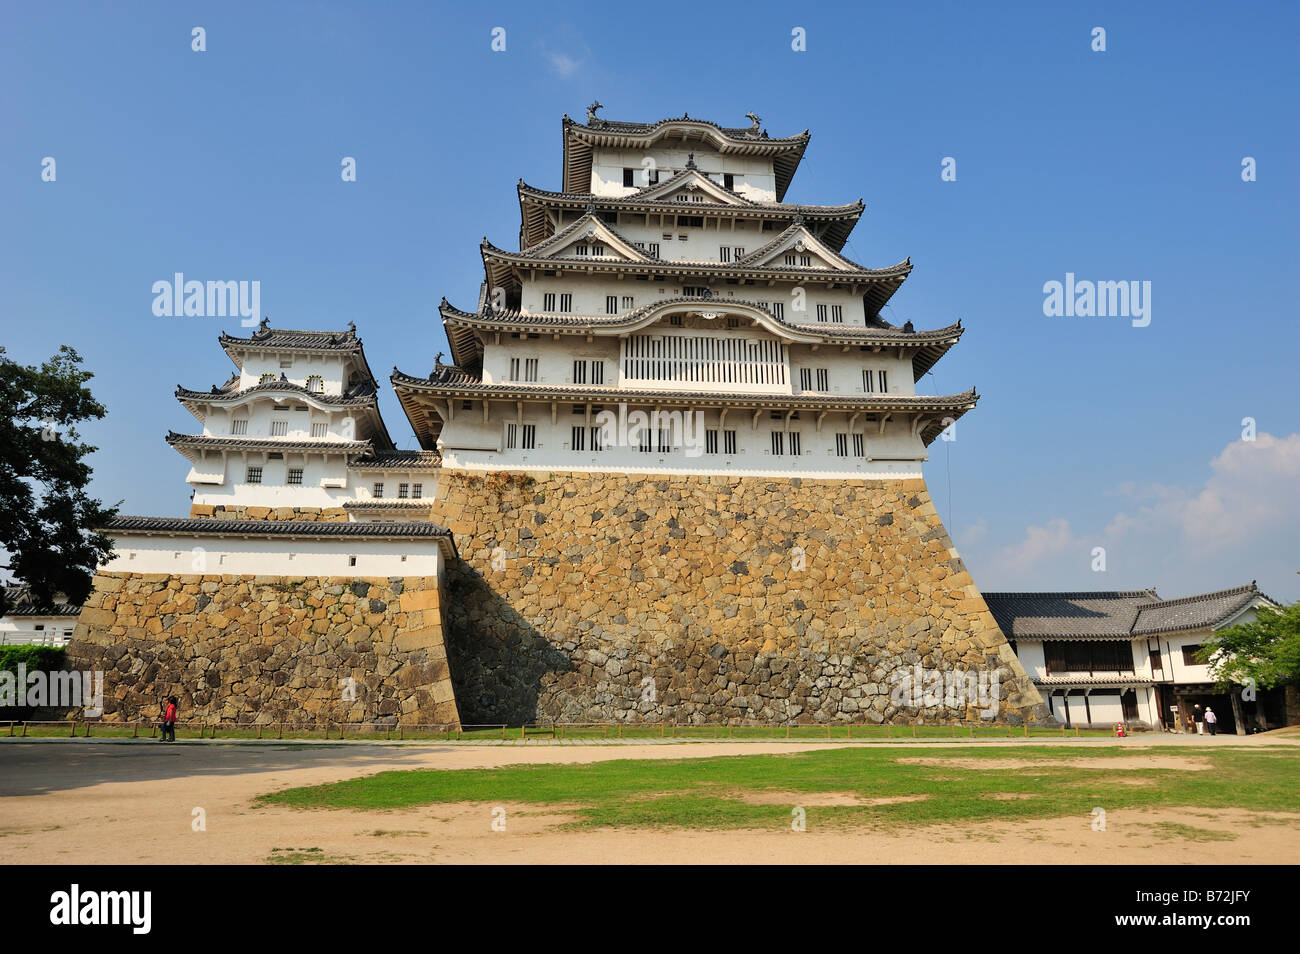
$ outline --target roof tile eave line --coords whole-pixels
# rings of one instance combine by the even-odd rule
[[[756,213],[783,214],[809,214],[822,217],[845,217],[861,214],[865,209],[865,204],[861,198],[854,202],[831,205],[775,202],[765,202],[748,198],[722,186],[718,188],[731,192],[748,204],[743,206],[737,206],[719,203],[694,203],[686,204],[669,201],[655,202],[642,199],[635,193],[618,196],[545,190],[520,181],[519,193],[530,197],[561,199],[573,205],[584,205],[589,203],[613,205],[641,204],[662,206],[675,209],[695,209],[703,207],[709,210],[732,210]],[[672,180],[663,180],[665,185]]]
[[[779,274],[792,274],[804,278],[825,278],[838,281],[853,278],[880,280],[906,279],[914,267],[909,258],[895,264],[878,268],[867,268],[831,251],[833,255],[857,267],[853,270],[796,266],[780,266],[738,267],[736,263],[720,263],[670,260],[644,255],[644,260],[540,257],[528,254],[559,238],[562,232],[524,251],[513,252],[496,246],[486,239],[479,244],[484,259],[494,258],[504,263],[535,267],[554,267],[556,263],[601,268],[654,268],[664,271],[683,271],[688,273],[719,272],[731,274],[752,273],[767,279]]]
[[[944,343],[945,338],[959,338],[966,332],[959,322],[941,328],[909,331],[899,328],[873,328],[864,326],[860,331],[857,326],[838,328],[819,323],[795,324],[776,317],[764,303],[755,299],[674,296],[647,303],[619,316],[585,315],[571,315],[559,313],[539,313],[526,315],[517,309],[494,310],[489,313],[471,313],[455,307],[443,299],[440,311],[445,323],[449,318],[466,322],[506,324],[514,321],[524,326],[532,323],[581,329],[596,328],[618,328],[635,322],[651,311],[680,304],[696,304],[701,308],[741,305],[764,311],[775,324],[792,331],[818,335],[825,338],[852,340],[878,338],[892,346],[906,345],[931,346]],[[530,319],[544,319],[535,322]]]

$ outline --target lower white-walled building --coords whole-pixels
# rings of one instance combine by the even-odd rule
[[[446,560],[456,556],[450,531],[430,521],[298,522],[121,516],[107,526],[115,541],[115,555],[100,567],[102,572],[182,575],[252,575],[298,577],[441,577]]]
[[[81,606],[60,601],[50,605],[43,604],[32,595],[30,588],[24,585],[13,585],[5,587],[7,607],[4,617],[0,617],[0,645],[34,645],[61,646],[66,644],[73,634]]]
[[[1000,627],[1059,722],[1069,725],[1112,725],[1120,721],[1173,731],[1200,731],[1197,725],[1206,706],[1214,707],[1220,732],[1232,733],[1287,724],[1280,691],[1258,691],[1256,700],[1242,699],[1242,692],[1219,689],[1207,665],[1196,661],[1194,655],[1216,630],[1252,620],[1259,606],[1278,606],[1253,584],[1171,600],[1162,600],[1154,590],[1023,593],[987,592],[983,596]]]

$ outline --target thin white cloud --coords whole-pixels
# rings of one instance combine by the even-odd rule
[[[963,533],[964,556],[978,583],[986,589],[1128,589],[1159,585],[1166,596],[1229,587],[1257,578],[1267,593],[1271,585],[1279,591],[1269,594],[1284,600],[1297,589],[1295,572],[1300,564],[1300,433],[1280,438],[1262,432],[1254,442],[1236,441],[1227,445],[1209,464],[1209,473],[1198,486],[1128,483],[1119,492],[1130,503],[1100,528],[1076,527],[1063,515],[1027,527],[1015,542],[998,546],[982,532]],[[1106,571],[1095,571],[1093,548],[1106,548]]]
[[[575,74],[581,65],[581,61],[563,53],[553,52],[548,54],[548,59],[553,70],[559,75],[566,78]]]

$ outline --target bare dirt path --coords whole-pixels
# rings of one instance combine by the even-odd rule
[[[1089,817],[1010,824],[945,825],[889,831],[711,831],[555,830],[564,815],[527,804],[454,804],[385,812],[309,811],[255,804],[255,796],[290,786],[322,783],[397,768],[472,768],[524,763],[568,763],[623,759],[671,759],[842,748],[845,743],[755,742],[666,745],[288,745],[73,743],[69,742],[0,744],[0,861],[6,863],[155,864],[260,863],[271,859],[371,863],[742,863],[749,862],[964,863],[1295,863],[1300,860],[1300,816],[1186,809],[1152,812],[1110,812],[1105,833],[1091,830]],[[1153,736],[1150,740],[1098,741],[1135,751],[1123,766],[1130,773],[1141,769],[1141,749],[1180,738]],[[492,831],[494,807],[505,809],[505,831]],[[202,809],[207,831],[192,831],[194,809]],[[1243,746],[1262,745],[1255,738],[1230,741]],[[1185,745],[1225,744],[1197,738]],[[1152,755],[1150,768],[1166,761]]]

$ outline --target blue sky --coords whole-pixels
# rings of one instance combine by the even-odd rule
[[[67,342],[82,352],[110,416],[86,431],[97,446],[95,492],[131,513],[185,514],[187,462],[162,442],[167,429],[194,430],[195,421],[170,395],[176,384],[206,389],[232,370],[215,339],[237,321],[153,316],[151,285],[180,271],[193,278],[261,281],[262,309],[279,327],[334,328],[356,321],[375,372],[425,373],[446,342],[435,309],[440,296],[470,308],[482,276],[478,240],[517,245],[516,180],[559,188],[561,119],[599,98],[607,118],[648,121],[684,113],[736,126],[752,108],[773,136],[811,129],[813,140],[786,199],[803,203],[867,202],[846,254],[873,267],[911,257],[916,268],[884,317],[928,329],[962,318],[968,333],[921,387],[942,394],[977,386],[983,399],[925,468],[931,491],[978,583],[986,589],[1101,589],[1158,586],[1167,597],[1256,580],[1271,596],[1300,598],[1300,428],[1295,301],[1300,243],[1297,5],[1284,3],[747,4],[711,8],[652,5],[174,3],[5,5],[0,16],[0,341],[15,359],[36,363]],[[1124,318],[1045,318],[1042,285],[1070,272],[1082,279],[1151,281],[1151,325],[1136,329]],[[381,406],[399,446],[416,446],[391,392]],[[341,157],[357,158],[358,182],[341,182]],[[490,50],[492,28],[506,28],[506,52]],[[190,50],[194,26],[206,29],[207,52]],[[1244,156],[1256,158],[1257,182],[1241,181]],[[940,180],[942,158],[956,159],[957,181]],[[1241,441],[1243,417],[1257,421],[1258,440]],[[55,158],[57,181],[41,181],[41,160]],[[1094,546],[1106,547],[1106,572],[1092,570]],[[805,28],[807,51],[791,50],[793,28]],[[1097,26],[1106,29],[1106,52],[1090,49]]]

